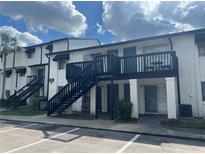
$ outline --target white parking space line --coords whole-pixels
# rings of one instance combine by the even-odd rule
[[[0,133],[2,133],[15,130],[18,129],[29,127],[37,124],[38,123],[33,123],[35,124],[24,125],[26,126],[19,126],[18,124],[16,128],[13,128],[5,130],[0,131]]]
[[[117,153],[121,153],[127,148],[136,140],[141,136],[137,134],[138,135],[136,135],[126,144],[119,150],[118,151]]]
[[[6,152],[4,153],[10,153],[20,150],[27,148],[40,143],[47,141],[51,139],[56,138],[60,136],[65,135],[65,134],[73,132],[80,129],[81,128],[76,128],[71,130],[64,132],[66,133],[60,133],[58,134],[45,139],[43,139],[33,143],[20,147]]]

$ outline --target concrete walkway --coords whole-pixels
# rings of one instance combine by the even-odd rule
[[[124,132],[135,133],[143,134],[160,136],[171,137],[189,139],[200,140],[205,141],[205,135],[201,134],[196,134],[183,131],[171,130],[164,128],[160,127],[156,122],[154,125],[149,124],[145,124],[147,123],[147,119],[145,119],[145,123],[143,122],[143,118],[137,122],[130,122],[126,123],[122,122],[116,122],[108,120],[95,120],[97,119],[89,120],[73,119],[54,117],[49,117],[45,115],[31,116],[10,116],[2,115],[1,114],[0,119],[5,120],[9,120],[20,121],[29,122],[42,123],[58,125],[62,125],[78,127],[96,129],[114,131]]]

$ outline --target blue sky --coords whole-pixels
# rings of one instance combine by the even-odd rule
[[[78,1],[76,2],[4,2],[0,2],[0,6],[1,10],[0,15],[0,31],[4,31],[9,32],[13,35],[18,38],[22,46],[41,43],[60,38],[67,37],[80,37],[97,38],[104,44],[125,40],[154,35],[203,28],[205,27],[205,20],[201,20],[205,15],[205,2],[181,2],[177,1],[173,2],[162,2],[158,1],[150,2],[108,2],[94,1],[86,2]]]

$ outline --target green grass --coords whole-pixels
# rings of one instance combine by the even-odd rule
[[[179,119],[171,120],[173,119],[167,120],[162,120],[160,123],[162,126],[175,127],[190,128],[195,129],[204,129],[205,131],[205,119],[203,118],[177,118]]]
[[[18,108],[14,110],[7,110],[9,109],[1,111],[0,110],[0,115],[11,115],[26,116],[31,116],[45,114],[48,112],[44,110],[37,110],[30,107],[21,107],[19,108]]]

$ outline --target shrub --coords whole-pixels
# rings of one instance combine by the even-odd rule
[[[47,101],[47,97],[43,96],[37,96],[32,99],[32,104],[34,109],[39,110],[40,109],[40,105],[41,101]]]
[[[7,107],[8,105],[6,101],[6,99],[0,99],[0,107]]]
[[[132,102],[127,101],[123,99],[119,99],[116,103],[116,108],[117,116],[121,119],[129,119],[131,118],[131,114],[133,109],[133,105]]]

